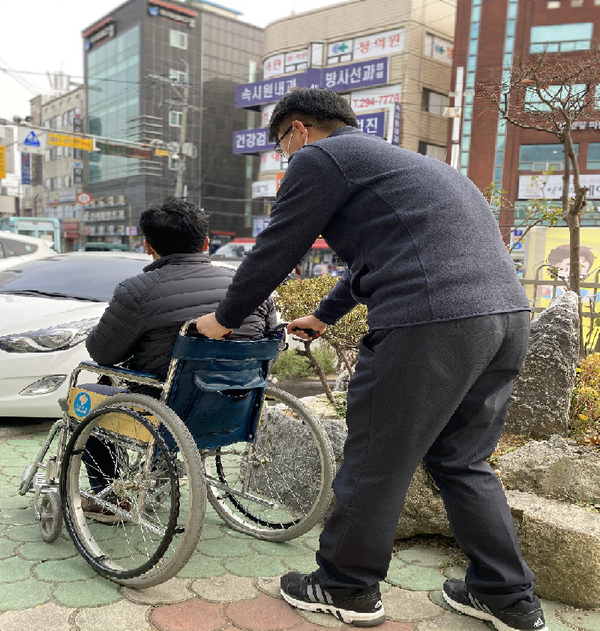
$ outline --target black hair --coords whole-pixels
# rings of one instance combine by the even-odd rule
[[[357,118],[348,101],[341,96],[326,88],[296,88],[285,95],[277,104],[273,112],[269,128],[269,140],[277,143],[279,130],[287,120],[289,125],[292,120],[298,119],[311,124],[318,130],[331,132],[344,125],[358,128]]]
[[[159,255],[164,256],[176,253],[197,253],[202,252],[208,232],[208,220],[204,211],[195,204],[182,198],[168,197],[160,204],[152,206],[143,211],[140,218],[140,228],[145,238]]]

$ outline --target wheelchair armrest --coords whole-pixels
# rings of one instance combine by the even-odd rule
[[[139,372],[115,366],[103,366],[91,361],[82,361],[79,365],[79,370],[86,370],[100,374],[120,378],[126,381],[130,381],[138,383],[143,383],[160,387],[163,385],[162,381],[155,375],[149,373]]]

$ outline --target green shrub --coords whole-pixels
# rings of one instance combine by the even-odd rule
[[[593,353],[581,362],[578,368],[571,403],[569,419],[570,434],[579,441],[596,445],[600,444],[600,353]]]
[[[293,349],[283,352],[273,365],[270,373],[281,379],[296,377],[304,378],[317,376],[308,359],[295,353]],[[313,353],[327,375],[331,375],[336,373],[336,355],[332,350],[322,345],[318,345],[313,348]]]

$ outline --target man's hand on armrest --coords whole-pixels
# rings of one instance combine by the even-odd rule
[[[221,325],[217,320],[214,312],[200,317],[196,321],[196,326],[199,333],[213,339],[222,339],[230,334],[232,330]]]

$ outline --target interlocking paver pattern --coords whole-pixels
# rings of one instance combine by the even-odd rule
[[[0,631],[252,631],[312,631],[350,628],[332,616],[295,610],[282,600],[279,591],[279,576],[289,570],[309,572],[315,569],[315,551],[318,547],[318,528],[293,541],[279,544],[255,539],[227,528],[209,505],[200,545],[178,576],[163,584],[143,591],[122,587],[97,575],[78,553],[64,529],[58,540],[51,544],[42,542],[31,495],[20,497],[17,490],[25,466],[31,462],[45,439],[45,432],[30,434],[13,429],[10,438],[0,432]],[[445,578],[464,578],[465,567],[457,563],[457,551],[417,545],[397,551],[392,558],[387,580],[381,587],[388,620],[378,628],[382,631],[489,631],[491,624],[451,612],[442,597],[441,587]],[[600,611],[578,611],[560,604],[544,601],[549,631],[600,631]]]

